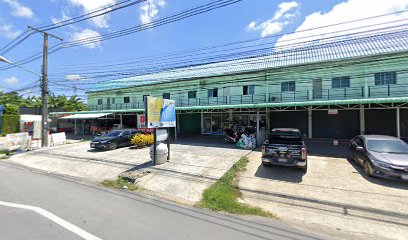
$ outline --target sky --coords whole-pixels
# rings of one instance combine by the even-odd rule
[[[286,1],[266,0],[243,0],[232,5],[166,25],[109,40],[61,50],[49,56],[49,70],[50,81],[66,82],[70,87],[50,85],[50,90],[57,94],[71,95],[76,94],[83,96],[89,85],[80,85],[75,89],[76,81],[80,81],[74,69],[98,63],[114,62],[125,59],[137,59],[142,57],[174,52],[257,38],[267,40],[278,33],[284,35],[270,40],[277,47],[284,47],[289,43],[296,43],[301,38],[316,40],[319,36],[330,36],[331,32],[345,29],[378,24],[385,21],[394,21],[408,18],[407,12],[400,13],[377,19],[373,19],[319,30],[313,33],[304,30],[372,16],[408,10],[408,0],[290,0]],[[114,4],[120,0],[0,0],[0,49],[20,34],[27,30],[27,25],[38,27],[69,19],[104,6]],[[153,21],[195,6],[209,2],[210,0],[150,0],[95,18],[49,31],[65,40],[65,42],[94,36]],[[9,91],[29,86],[38,81],[39,77],[20,68],[14,68],[0,71],[0,91]],[[3,55],[7,59],[14,62],[42,51],[42,34],[33,34],[15,48]],[[41,59],[23,66],[36,73],[41,74]],[[39,94],[39,87],[19,91],[27,95]],[[60,43],[56,38],[49,38],[49,46]],[[6,63],[0,62],[0,68],[6,66]]]

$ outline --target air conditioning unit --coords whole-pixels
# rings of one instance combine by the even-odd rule
[[[271,97],[271,102],[280,102],[280,98],[278,97]]]

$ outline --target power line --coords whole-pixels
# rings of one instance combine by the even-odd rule
[[[150,64],[146,65],[138,66],[141,70],[137,71],[137,69],[123,69],[112,71],[108,71],[92,72],[93,76],[89,75],[82,76],[84,80],[91,80],[97,78],[120,76],[136,76],[140,74],[148,74],[158,72],[167,71],[168,73],[180,71],[184,68],[194,67],[194,70],[201,69],[210,69],[215,66],[209,66],[208,64],[222,63],[225,59],[223,55],[217,56],[211,56],[204,59],[200,58],[200,63],[193,65],[183,65],[176,68],[170,68],[175,65],[166,65],[165,62],[162,66],[160,61]],[[237,57],[241,57],[242,62],[235,63],[233,62],[225,63],[227,64],[232,67],[232,66],[255,63],[260,63],[265,60],[259,59],[254,59],[254,57],[258,57],[265,53],[274,54],[278,53],[270,51],[275,49],[265,48],[257,49],[253,51],[232,53],[235,58],[232,60],[227,60],[230,61],[237,60]],[[286,53],[284,57],[290,58],[293,60],[298,60],[293,57],[298,57],[298,52],[302,51],[305,48],[300,48],[296,49],[293,49]],[[341,44],[345,42],[351,40],[345,40],[333,43],[330,38],[322,39],[327,42],[313,47],[318,48],[324,47],[324,44]],[[378,35],[364,36],[356,39],[382,38],[385,34],[376,34]],[[392,37],[397,37],[406,36],[407,31],[392,32]],[[183,64],[188,63],[190,59],[184,60],[180,63]],[[249,56],[253,56],[247,60],[243,58]],[[307,42],[303,42],[303,45],[307,45]],[[146,69],[146,66],[154,66]],[[319,53],[326,56],[328,55],[324,53]],[[254,53],[261,54],[257,56]],[[194,62],[195,58],[190,61]],[[209,62],[203,62],[203,60],[207,61]],[[55,76],[52,78],[55,79]],[[156,66],[157,68],[153,67]]]
[[[50,51],[49,55],[65,48],[75,47],[92,43],[120,37],[135,33],[141,31],[167,24],[200,14],[208,12],[213,10],[231,5],[238,2],[243,0],[217,0],[182,12],[163,19],[156,20],[146,24],[137,25],[137,26],[109,33],[96,37],[85,38],[80,40],[63,43],[58,44],[52,47],[55,50]],[[39,53],[17,62],[21,65],[23,65],[41,58],[41,54]],[[0,70],[4,70],[12,68],[11,66],[0,68]]]

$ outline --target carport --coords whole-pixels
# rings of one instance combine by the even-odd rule
[[[107,119],[109,115],[112,115],[112,113],[87,113],[83,114],[76,114],[65,116],[58,119],[67,120],[74,120],[74,135],[77,135],[78,131],[77,130],[77,120],[79,120],[81,121],[81,125],[82,135],[86,135],[84,133],[85,125],[84,127],[85,120],[100,119],[104,118]]]

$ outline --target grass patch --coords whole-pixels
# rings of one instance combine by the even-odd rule
[[[257,215],[265,217],[277,218],[275,215],[262,209],[258,207],[253,207],[246,204],[240,203],[236,200],[241,196],[241,192],[240,192],[236,182],[237,174],[245,170],[248,162],[249,161],[247,157],[242,157],[239,161],[232,166],[219,180],[204,191],[203,196],[201,201],[196,204],[197,207],[206,208],[216,211],[222,211],[235,214],[246,215]]]
[[[115,180],[108,179],[103,181],[102,180],[102,185],[104,185],[106,187],[121,189],[122,189],[125,187],[127,187],[127,189],[133,191],[138,190],[138,187],[134,184],[127,181],[120,177],[119,177]]]
[[[7,151],[0,150],[0,159],[5,159],[9,157],[10,153],[11,152]]]

